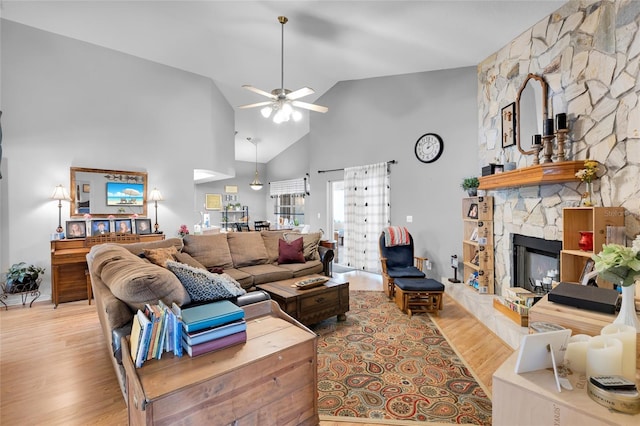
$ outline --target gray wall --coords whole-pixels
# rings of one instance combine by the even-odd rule
[[[271,161],[268,165],[269,177],[285,169],[284,165],[308,161],[311,185],[311,196],[307,197],[305,207],[306,219],[313,229],[330,229],[327,219],[327,181],[342,180],[342,172],[318,174],[318,170],[340,168],[394,160],[399,162],[391,167],[391,224],[407,226],[416,240],[417,253],[431,258],[434,268],[428,275],[435,278],[445,275],[451,276],[450,259],[451,254],[461,255],[462,222],[461,199],[464,195],[459,185],[463,177],[477,174],[477,76],[475,67],[468,68],[341,82],[320,98],[317,103],[330,107],[327,114],[312,113],[310,135],[297,144],[303,144],[298,151],[294,148]],[[444,154],[435,163],[425,164],[418,161],[414,153],[415,143],[421,135],[428,132],[438,133],[445,141]],[[280,177],[284,179],[296,177],[304,170],[296,170],[296,174]],[[413,216],[413,223],[405,222],[408,215]],[[305,161],[305,148],[308,153]]]
[[[148,171],[148,185],[160,188],[166,201],[159,202],[158,215],[161,228],[168,236],[175,236],[180,223],[191,223],[194,212],[193,168],[210,169],[234,175],[234,111],[210,79],[75,40],[2,20],[1,39],[3,149],[0,216],[0,270],[5,271],[13,263],[24,261],[45,267],[47,271],[42,284],[43,300],[50,298],[50,274],[49,235],[56,230],[58,219],[57,202],[49,199],[55,186],[60,183],[69,186],[69,168],[73,166],[121,170]],[[69,219],[69,205],[64,201],[62,221]]]

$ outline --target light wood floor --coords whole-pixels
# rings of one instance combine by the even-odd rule
[[[1,424],[94,425],[127,425],[126,407],[111,364],[94,306],[85,301],[61,304],[56,310],[50,303],[34,304],[33,308],[11,307],[8,311],[0,310],[0,420]],[[479,381],[490,391],[492,374],[512,352],[510,348],[453,300],[445,296],[444,310],[434,319],[448,339],[474,372]],[[340,275],[349,280],[351,290],[382,290],[380,276],[355,271]],[[342,422],[335,418],[322,418],[321,426],[361,426],[362,422]],[[398,422],[375,423],[393,425],[402,424]]]

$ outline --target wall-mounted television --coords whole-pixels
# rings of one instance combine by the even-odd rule
[[[106,182],[107,203],[106,201],[107,206],[143,206],[144,202],[144,184],[137,183]]]

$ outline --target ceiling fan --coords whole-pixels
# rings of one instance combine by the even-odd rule
[[[250,85],[243,85],[242,87],[253,92],[269,98],[271,100],[239,106],[242,109],[258,107],[263,107],[260,112],[265,118],[269,118],[273,114],[273,122],[278,123],[285,122],[290,120],[299,121],[302,117],[301,112],[292,107],[296,107],[313,111],[324,113],[328,111],[327,107],[322,106],[310,103],[302,102],[296,99],[315,93],[313,89],[306,87],[293,91],[284,88],[284,25],[288,22],[288,18],[284,16],[279,16],[278,19],[282,26],[281,35],[281,87],[277,89],[273,89],[270,93],[254,87]]]

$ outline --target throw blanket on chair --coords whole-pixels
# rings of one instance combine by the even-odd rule
[[[395,226],[391,226],[384,229],[385,239],[385,246],[388,247],[404,245],[410,245],[410,238],[408,230],[406,227]]]

